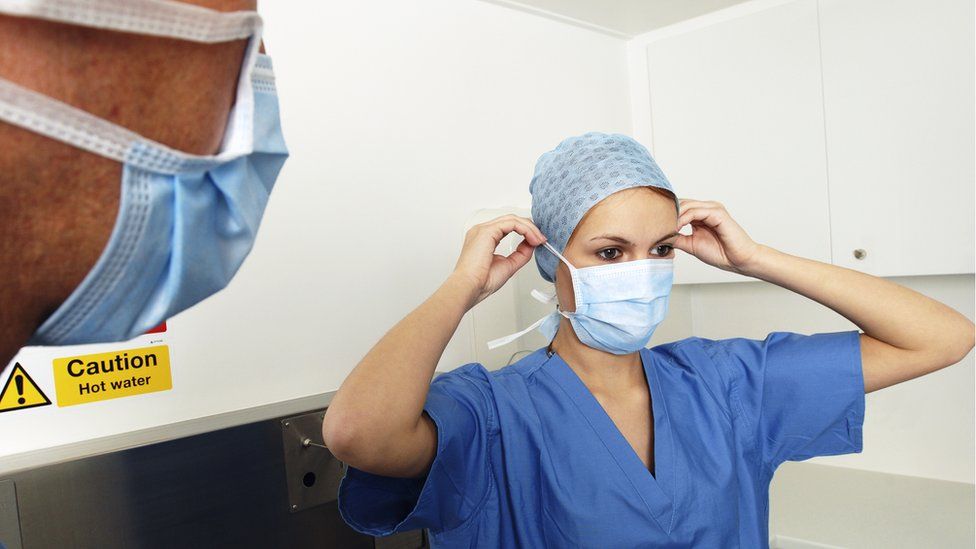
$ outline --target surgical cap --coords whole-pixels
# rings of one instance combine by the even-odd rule
[[[532,219],[553,246],[562,253],[574,230],[586,212],[594,205],[613,193],[630,188],[645,186],[657,187],[669,191],[675,198],[676,211],[680,212],[677,198],[670,183],[644,146],[626,135],[590,132],[579,136],[567,138],[554,149],[543,154],[538,160],[529,189],[532,196]],[[558,259],[542,246],[538,246],[535,253],[538,268],[545,281],[554,282]]]

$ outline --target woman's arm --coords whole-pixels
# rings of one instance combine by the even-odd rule
[[[692,235],[681,235],[674,245],[714,266],[774,283],[823,304],[847,318],[863,331],[860,338],[865,389],[867,393],[927,374],[958,362],[973,349],[976,327],[965,316],[940,302],[885,279],[850,269],[791,255],[753,242],[719,202],[682,199],[678,228],[690,223],[694,229]]]
[[[961,361],[974,348],[974,324],[960,313],[940,302],[891,281],[850,269],[791,255],[762,245],[753,261],[745,266],[742,273],[776,284],[812,299],[836,311],[858,326],[864,333],[860,335],[864,384],[867,393],[924,375]]]
[[[422,413],[429,385],[440,357],[464,314],[476,304],[498,289],[531,258],[534,248],[546,240],[529,219],[513,216],[504,216],[472,228],[466,235],[463,248],[455,270],[433,295],[393,327],[368,353],[344,381],[327,410],[323,425],[323,436],[326,444],[335,456],[358,469],[385,476],[414,477],[422,475],[432,463],[436,449],[436,428],[432,420]],[[511,232],[520,233],[525,239],[509,257],[495,255],[494,251],[501,239]]]

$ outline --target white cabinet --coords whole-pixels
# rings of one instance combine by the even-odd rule
[[[820,10],[833,263],[882,276],[972,273],[974,260],[974,4],[972,0],[820,0]],[[854,249],[864,249],[864,259],[854,258]]]
[[[972,273],[974,257],[974,69],[973,0],[798,0],[794,1],[756,0],[640,36],[629,45],[635,134],[647,144],[681,197],[720,201],[755,240],[786,252],[883,276]],[[681,252],[676,261],[675,283],[739,281],[746,279],[708,266]]]
[[[802,0],[751,12],[722,16],[707,24],[666,30],[650,38],[646,53],[650,108],[652,152],[680,197],[720,201],[756,241],[796,255],[830,262],[826,156],[824,144],[816,0]],[[677,252],[675,283],[743,281],[748,278],[711,267],[682,252]]]

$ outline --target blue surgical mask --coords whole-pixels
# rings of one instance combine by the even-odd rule
[[[288,153],[282,136],[271,59],[259,51],[262,24],[256,12],[223,13],[177,2],[133,2],[132,9],[121,10],[106,3],[91,3],[75,10],[73,1],[41,0],[29,3],[31,13],[18,13],[24,2],[0,0],[0,13],[35,16],[66,23],[208,43],[249,38],[235,99],[219,154],[208,156],[191,155],[175,150],[61,102],[0,78],[0,120],[123,163],[120,205],[110,240],[91,271],[61,306],[35,331],[28,345],[63,345],[126,340],[138,335],[226,287],[252,248],[272,187]]]
[[[512,341],[537,327],[551,341],[558,329],[560,316],[567,318],[581,342],[590,347],[614,354],[621,355],[637,351],[648,344],[656,328],[666,316],[673,279],[673,259],[647,259],[581,268],[575,267],[547,242],[543,245],[568,267],[571,276],[576,306],[575,312],[566,312],[558,309],[522,331],[487,343],[491,349]],[[555,299],[533,290],[533,296],[544,301]]]

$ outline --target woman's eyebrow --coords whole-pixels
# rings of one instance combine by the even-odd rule
[[[678,232],[674,232],[672,233],[667,235],[658,240],[655,244],[657,244],[663,241],[675,236],[678,236],[679,234]]]
[[[608,240],[614,241],[620,243],[624,245],[633,246],[634,244],[628,240],[622,237],[614,235],[607,234],[603,235],[600,235],[592,238],[591,241],[603,239]],[[680,235],[678,232],[674,232],[659,239],[655,244],[655,245],[669,238]]]
[[[591,241],[603,239],[608,240],[614,241],[629,246],[634,246],[631,242],[624,238],[619,236],[611,235],[601,235],[592,238]]]

